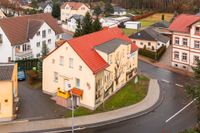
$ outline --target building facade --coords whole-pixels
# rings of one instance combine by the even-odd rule
[[[172,31],[172,43],[173,47],[172,52],[172,66],[183,70],[190,71],[192,72],[192,67],[196,66],[196,60],[200,58],[200,17],[198,16],[192,15],[182,14],[178,16],[169,27],[170,31]]]
[[[15,119],[17,115],[16,114],[17,109],[18,111],[18,106],[17,104],[19,100],[18,95],[18,87],[17,70],[17,64],[0,64],[0,122],[5,121],[9,121]]]
[[[101,31],[80,37],[70,40],[65,43],[58,48],[43,60],[43,91],[48,94],[60,96],[63,95],[63,100],[69,104],[71,100],[70,99],[70,95],[75,95],[75,105],[85,107],[93,110],[97,108],[101,103],[112,95],[116,92],[132,78],[137,74],[138,57],[138,53],[137,46],[131,42],[132,41],[117,28],[112,28],[110,29],[105,29]]]
[[[50,14],[37,14],[39,15],[35,15],[16,17],[5,19],[0,20],[0,61],[3,62],[8,62],[12,60],[17,60],[26,59],[37,58],[41,57],[41,53],[43,45],[47,45],[47,46],[50,52],[51,51],[55,49],[55,42],[59,40],[62,36],[62,30],[58,25],[56,21]]]
[[[88,12],[90,12],[90,10],[89,6],[83,3],[77,2],[65,2],[61,7],[61,21],[65,21],[69,19],[71,16],[75,15],[79,15],[86,16],[84,15]]]

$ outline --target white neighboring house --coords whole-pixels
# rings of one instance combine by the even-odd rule
[[[172,59],[172,66],[177,68],[192,72],[192,67],[195,67],[197,62],[196,63],[197,59],[200,59],[200,16],[194,15],[184,14],[182,14],[176,17],[176,18],[170,26],[169,29],[172,33],[172,46],[173,46],[171,55]]]
[[[137,21],[128,21],[124,23],[125,27],[125,28],[132,29],[137,29],[137,30],[141,28],[141,22],[137,22],[139,21],[135,22]]]
[[[114,13],[111,15],[114,15],[123,16],[127,14],[126,9],[123,8],[119,6],[114,6],[113,9],[114,9]]]
[[[65,28],[69,31],[75,32],[76,29],[78,24],[78,21],[82,22],[82,21],[84,17],[85,16],[79,15],[74,15],[70,17],[67,21],[67,26],[66,24],[67,27]]]
[[[37,58],[41,56],[41,53],[42,47],[45,43],[46,44],[50,52],[51,51],[55,49],[55,42],[59,40],[60,40],[61,37],[63,32],[61,28],[58,25],[56,21],[51,15],[52,14],[44,13],[46,14],[29,15],[25,16],[15,17],[3,19],[0,20],[0,61],[5,63],[10,61],[13,60],[19,60],[24,59]]]
[[[85,15],[88,11],[90,14],[90,10],[89,6],[83,3],[79,2],[66,2],[60,7],[61,9],[61,21],[65,21],[71,17],[71,16],[76,15],[81,15],[85,16]]]
[[[109,28],[113,27],[117,27],[120,23],[119,21],[114,19],[115,18],[102,18],[101,17],[100,22],[102,25],[102,27],[111,27]]]
[[[52,13],[53,7],[54,6],[50,3],[44,2],[42,2],[38,4],[38,10],[41,10],[45,13]]]

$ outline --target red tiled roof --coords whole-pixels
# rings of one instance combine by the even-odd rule
[[[77,10],[84,4],[80,2],[65,2],[61,7],[61,9],[64,9],[66,5],[69,5],[70,6],[72,10]]]
[[[190,26],[196,22],[200,20],[200,16],[186,14],[182,14],[178,16],[177,16],[170,26],[169,29],[171,31],[181,32],[188,33],[189,31],[189,26]]]
[[[29,32],[28,31],[30,27],[29,25],[30,20],[38,20],[46,22],[55,32],[57,34],[63,33],[62,29],[59,26],[56,21],[51,15],[52,14],[46,13],[42,13],[44,14],[29,15],[17,17],[12,17],[8,18],[0,19],[0,26],[3,30],[10,41],[11,43],[11,45],[15,45],[27,42],[29,38],[28,37]],[[31,25],[31,29],[37,28],[39,26],[34,22],[32,26]]]
[[[109,66],[109,64],[98,54],[94,48],[96,46],[106,42],[115,38],[121,39],[127,41],[131,43],[131,41],[119,28],[115,27],[113,28],[107,29],[101,30],[101,31],[86,35],[76,38],[72,39],[67,41],[69,44],[80,57],[94,73],[96,73]],[[136,46],[133,48],[136,49]]]
[[[137,45],[133,43],[132,45],[131,43],[131,52],[134,52],[138,50],[138,49]]]

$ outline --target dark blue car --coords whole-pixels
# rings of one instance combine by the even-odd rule
[[[18,68],[18,81],[22,81],[26,79],[26,77],[25,70],[21,68]]]

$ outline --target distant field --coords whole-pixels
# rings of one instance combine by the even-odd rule
[[[173,15],[174,14],[169,13],[157,13],[153,15],[146,18],[140,20],[142,25],[142,27],[147,27],[157,22],[161,21],[162,17],[162,14],[166,15],[165,16],[165,20],[168,21],[170,21],[172,19]]]
[[[133,29],[121,28],[122,31],[128,36],[132,35],[134,33],[138,32],[138,30]]]

